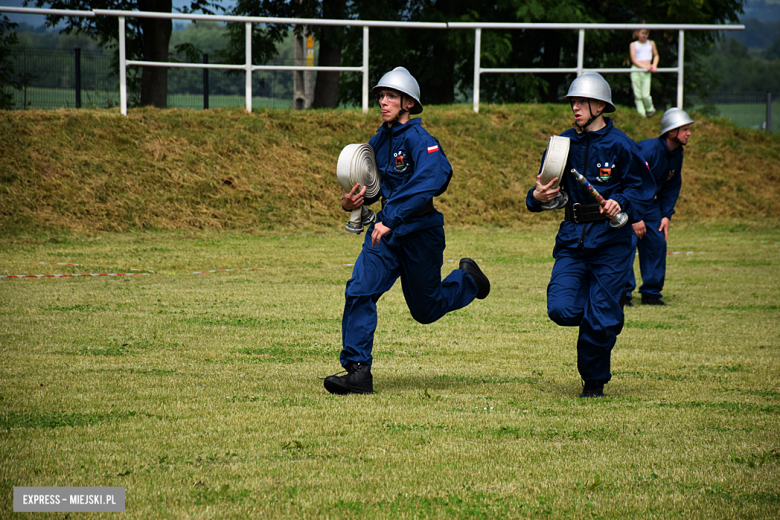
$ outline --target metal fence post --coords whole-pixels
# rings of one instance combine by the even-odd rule
[[[684,65],[684,31],[680,29],[679,33],[678,56],[678,74],[677,97],[677,108],[682,110],[684,98],[683,93],[683,87],[684,75],[683,71]]]
[[[473,95],[473,112],[479,113],[480,93],[481,51],[481,28],[477,28],[475,31],[475,47],[474,70]]]
[[[584,67],[584,53],[585,29],[579,29],[578,40],[578,45],[577,68],[577,77],[582,75]]]
[[[765,127],[766,131],[771,132],[772,130],[771,117],[772,97],[771,92],[766,92],[766,120]]]
[[[250,22],[245,23],[246,29],[246,82],[245,86],[246,92],[246,109],[248,113],[252,113],[252,23]]]
[[[209,110],[209,69],[204,67],[203,72],[203,110]],[[204,52],[203,57],[203,63],[208,65],[208,54]]]
[[[363,114],[368,114],[369,94],[369,27],[364,25],[363,30],[363,68],[362,72],[363,76],[362,101],[362,110]]]
[[[125,30],[125,17],[118,17],[119,23],[119,52],[120,94],[120,110],[122,115],[127,115],[127,89],[126,66],[126,53]]]
[[[74,65],[75,87],[75,105],[77,109],[81,107],[81,79],[80,48],[74,48]]]

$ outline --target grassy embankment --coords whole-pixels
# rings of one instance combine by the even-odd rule
[[[125,118],[116,111],[82,110],[0,112],[0,204],[0,235],[63,229],[79,233],[152,229],[321,230],[338,226],[344,217],[338,203],[340,190],[334,178],[337,155],[345,144],[367,141],[378,126],[376,110],[366,116],[357,111],[256,111],[249,115],[240,109],[197,111],[135,109]],[[559,218],[558,214],[530,215],[524,208],[524,195],[531,186],[549,136],[565,130],[570,123],[567,106],[485,106],[475,115],[468,106],[428,107],[423,115],[424,124],[441,142],[456,171],[449,191],[436,202],[449,224],[513,226]],[[683,171],[684,186],[675,221],[693,221],[736,218],[756,220],[780,217],[780,136],[739,128],[726,121],[697,116]],[[638,141],[658,134],[660,116],[646,121],[629,109],[620,109],[614,117],[617,126]]]

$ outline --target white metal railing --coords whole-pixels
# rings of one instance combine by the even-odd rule
[[[683,109],[684,47],[684,31],[689,30],[720,31],[745,29],[744,25],[646,24],[593,24],[537,23],[405,22],[258,17],[106,10],[78,11],[5,7],[0,5],[0,12],[81,17],[108,16],[118,17],[119,23],[120,101],[122,115],[127,115],[126,66],[139,66],[244,70],[246,74],[246,111],[252,112],[252,72],[259,70],[298,71],[338,71],[359,72],[363,73],[362,98],[363,114],[368,112],[369,27],[398,27],[410,29],[475,29],[475,44],[473,98],[473,112],[479,112],[480,89],[480,75],[487,73],[575,73],[579,76],[588,69],[602,73],[631,73],[631,68],[606,68],[584,69],[585,30],[678,30],[678,67],[657,69],[657,73],[677,73],[677,107]],[[246,24],[246,62],[242,65],[135,61],[126,59],[125,34],[125,17],[228,22]],[[351,67],[252,65],[252,46],[251,41],[252,25],[256,23],[263,23],[363,27],[363,46],[362,67]],[[481,68],[481,29],[496,30],[578,30],[577,66],[573,68]]]

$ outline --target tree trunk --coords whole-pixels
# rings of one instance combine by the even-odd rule
[[[340,27],[329,27],[323,26],[319,32],[320,36],[318,66],[337,66],[341,65],[342,44],[344,29]],[[340,73],[336,71],[318,71],[317,76],[312,108],[336,108],[338,104],[339,79]],[[323,18],[328,19],[344,19],[346,15],[346,0],[323,0]]]
[[[560,37],[561,35],[559,31],[550,30],[546,31],[542,31],[544,44],[542,68],[560,68],[561,41]],[[540,77],[548,83],[548,89],[546,93],[542,93],[541,98],[543,103],[555,103],[559,102],[558,93],[561,83],[565,75],[558,73],[551,73],[549,74],[541,74]]]
[[[438,72],[433,80],[428,83],[425,96],[426,104],[454,104],[455,88],[455,52],[451,46],[451,37],[449,31],[434,31],[433,57],[432,65]],[[460,2],[452,0],[436,0],[435,7],[445,21],[455,21],[458,13]]]
[[[172,29],[172,19],[160,19],[140,18],[140,23],[142,35],[142,52],[144,61],[168,62],[168,51]],[[151,105],[158,108],[167,108],[167,68],[159,67],[143,67],[141,82],[141,106]],[[138,0],[139,10],[144,11],[172,13],[172,0]]]

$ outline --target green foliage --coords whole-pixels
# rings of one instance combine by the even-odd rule
[[[12,58],[13,48],[18,42],[18,38],[14,29],[19,26],[11,21],[4,15],[0,15],[0,109],[9,109],[13,107],[13,94],[6,89],[20,88],[15,77]]]
[[[748,48],[733,38],[727,38],[716,43],[711,55],[702,59],[702,63],[713,79],[712,83],[714,88],[730,92],[774,92],[780,94],[780,37],[775,41],[773,45],[757,56],[749,52]]]

